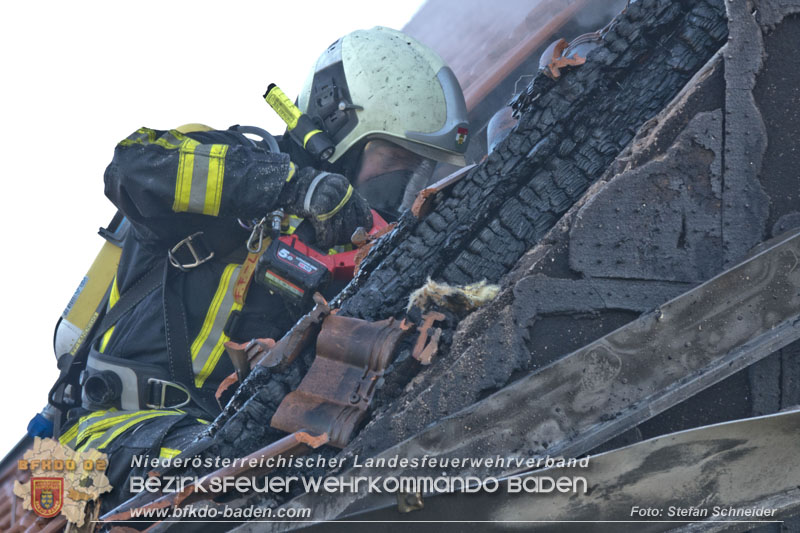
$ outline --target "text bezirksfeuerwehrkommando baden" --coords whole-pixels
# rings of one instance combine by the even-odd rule
[[[189,488],[196,492],[211,493],[225,493],[232,490],[276,493],[291,492],[301,484],[304,492],[325,492],[334,493],[366,491],[372,493],[390,492],[426,493],[437,492],[497,492],[502,485],[509,492],[547,493],[552,492],[588,492],[588,482],[585,477],[513,476],[501,483],[496,477],[459,476],[458,471],[474,472],[481,469],[492,469],[498,472],[542,468],[585,468],[589,466],[589,456],[580,459],[555,457],[528,458],[524,457],[448,458],[426,456],[409,458],[397,456],[361,459],[358,455],[348,458],[332,458],[290,455],[275,457],[247,458],[194,457],[163,459],[134,455],[131,466],[135,468],[177,467],[241,469],[240,475],[208,475],[202,483],[196,476],[130,476],[128,489],[134,492],[182,492]],[[348,465],[356,468],[363,467],[375,469],[400,469],[406,472],[437,470],[437,476],[423,475],[401,476],[372,474],[364,476],[338,477],[273,476],[269,477],[248,476],[249,469],[314,468],[336,469]],[[445,469],[452,473],[448,476]]]

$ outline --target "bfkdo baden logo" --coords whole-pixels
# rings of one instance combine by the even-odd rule
[[[33,511],[38,515],[45,518],[50,518],[56,516],[60,511],[63,505],[64,489],[64,478],[40,477],[32,477],[30,481],[31,493],[31,506]]]
[[[107,455],[95,449],[88,448],[75,450],[52,439],[43,439],[36,437],[31,448],[18,461],[18,476],[14,483],[13,492],[22,500],[23,508],[41,517],[51,519],[61,515],[71,524],[81,528],[91,513],[97,509],[101,495],[110,491],[112,487],[105,473],[108,463]]]

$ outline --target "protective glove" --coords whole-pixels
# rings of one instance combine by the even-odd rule
[[[304,218],[310,221],[316,232],[317,245],[324,250],[335,245],[349,243],[353,232],[359,227],[371,228],[373,223],[368,203],[352,188],[347,178],[342,175],[320,171],[307,167],[300,170],[289,182],[282,193],[281,203],[288,212]]]

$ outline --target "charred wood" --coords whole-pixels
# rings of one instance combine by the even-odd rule
[[[513,105],[521,117],[517,126],[484,163],[471,170],[465,178],[442,194],[429,214],[419,221],[407,212],[396,229],[376,244],[364,261],[358,276],[333,303],[340,306],[340,315],[376,320],[403,313],[409,294],[429,277],[458,285],[484,279],[498,281],[530,247],[537,243],[603,172],[632,138],[640,126],[664,107],[723,43],[727,33],[724,3],[714,0],[672,2],[645,0],[634,3],[611,24],[583,66],[565,72],[557,82],[539,74]],[[210,430],[222,455],[241,456],[279,435],[267,425],[282,396],[296,387],[309,360],[305,360],[288,375],[273,374],[261,368],[254,371]],[[386,389],[399,392],[398,385]],[[378,396],[378,402],[392,399]]]

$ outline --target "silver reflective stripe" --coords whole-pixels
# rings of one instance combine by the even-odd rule
[[[165,133],[160,137],[167,143],[171,145],[176,145],[175,149],[183,143],[183,140],[177,137],[169,131]]]
[[[293,233],[299,226],[304,220],[303,218],[295,216],[296,215],[290,215],[289,218],[289,227],[291,231],[287,233]]]
[[[127,139],[134,142],[140,142],[138,141],[144,142],[148,140],[148,133],[146,132],[137,131],[129,136]]]
[[[89,439],[82,442],[77,442],[78,450],[81,451],[91,448],[95,448],[101,450],[113,442],[116,438],[132,429],[139,424],[151,419],[166,416],[183,416],[185,413],[178,411],[156,410],[141,410],[143,411],[107,413],[107,415],[91,421],[95,423],[102,421],[111,425],[104,430],[100,427],[95,431],[89,430]]]
[[[210,153],[213,145],[207,144],[199,144],[194,150],[193,166],[189,202],[187,211],[195,213],[203,213],[206,199],[206,194],[208,178],[209,162]]]
[[[95,426],[99,426],[107,419],[111,417],[119,416],[121,413],[115,409],[111,409],[106,411],[98,411],[84,416],[80,418],[78,423],[74,425],[59,438],[59,441],[73,449],[77,447],[78,442],[84,439],[84,435],[89,428]]]

